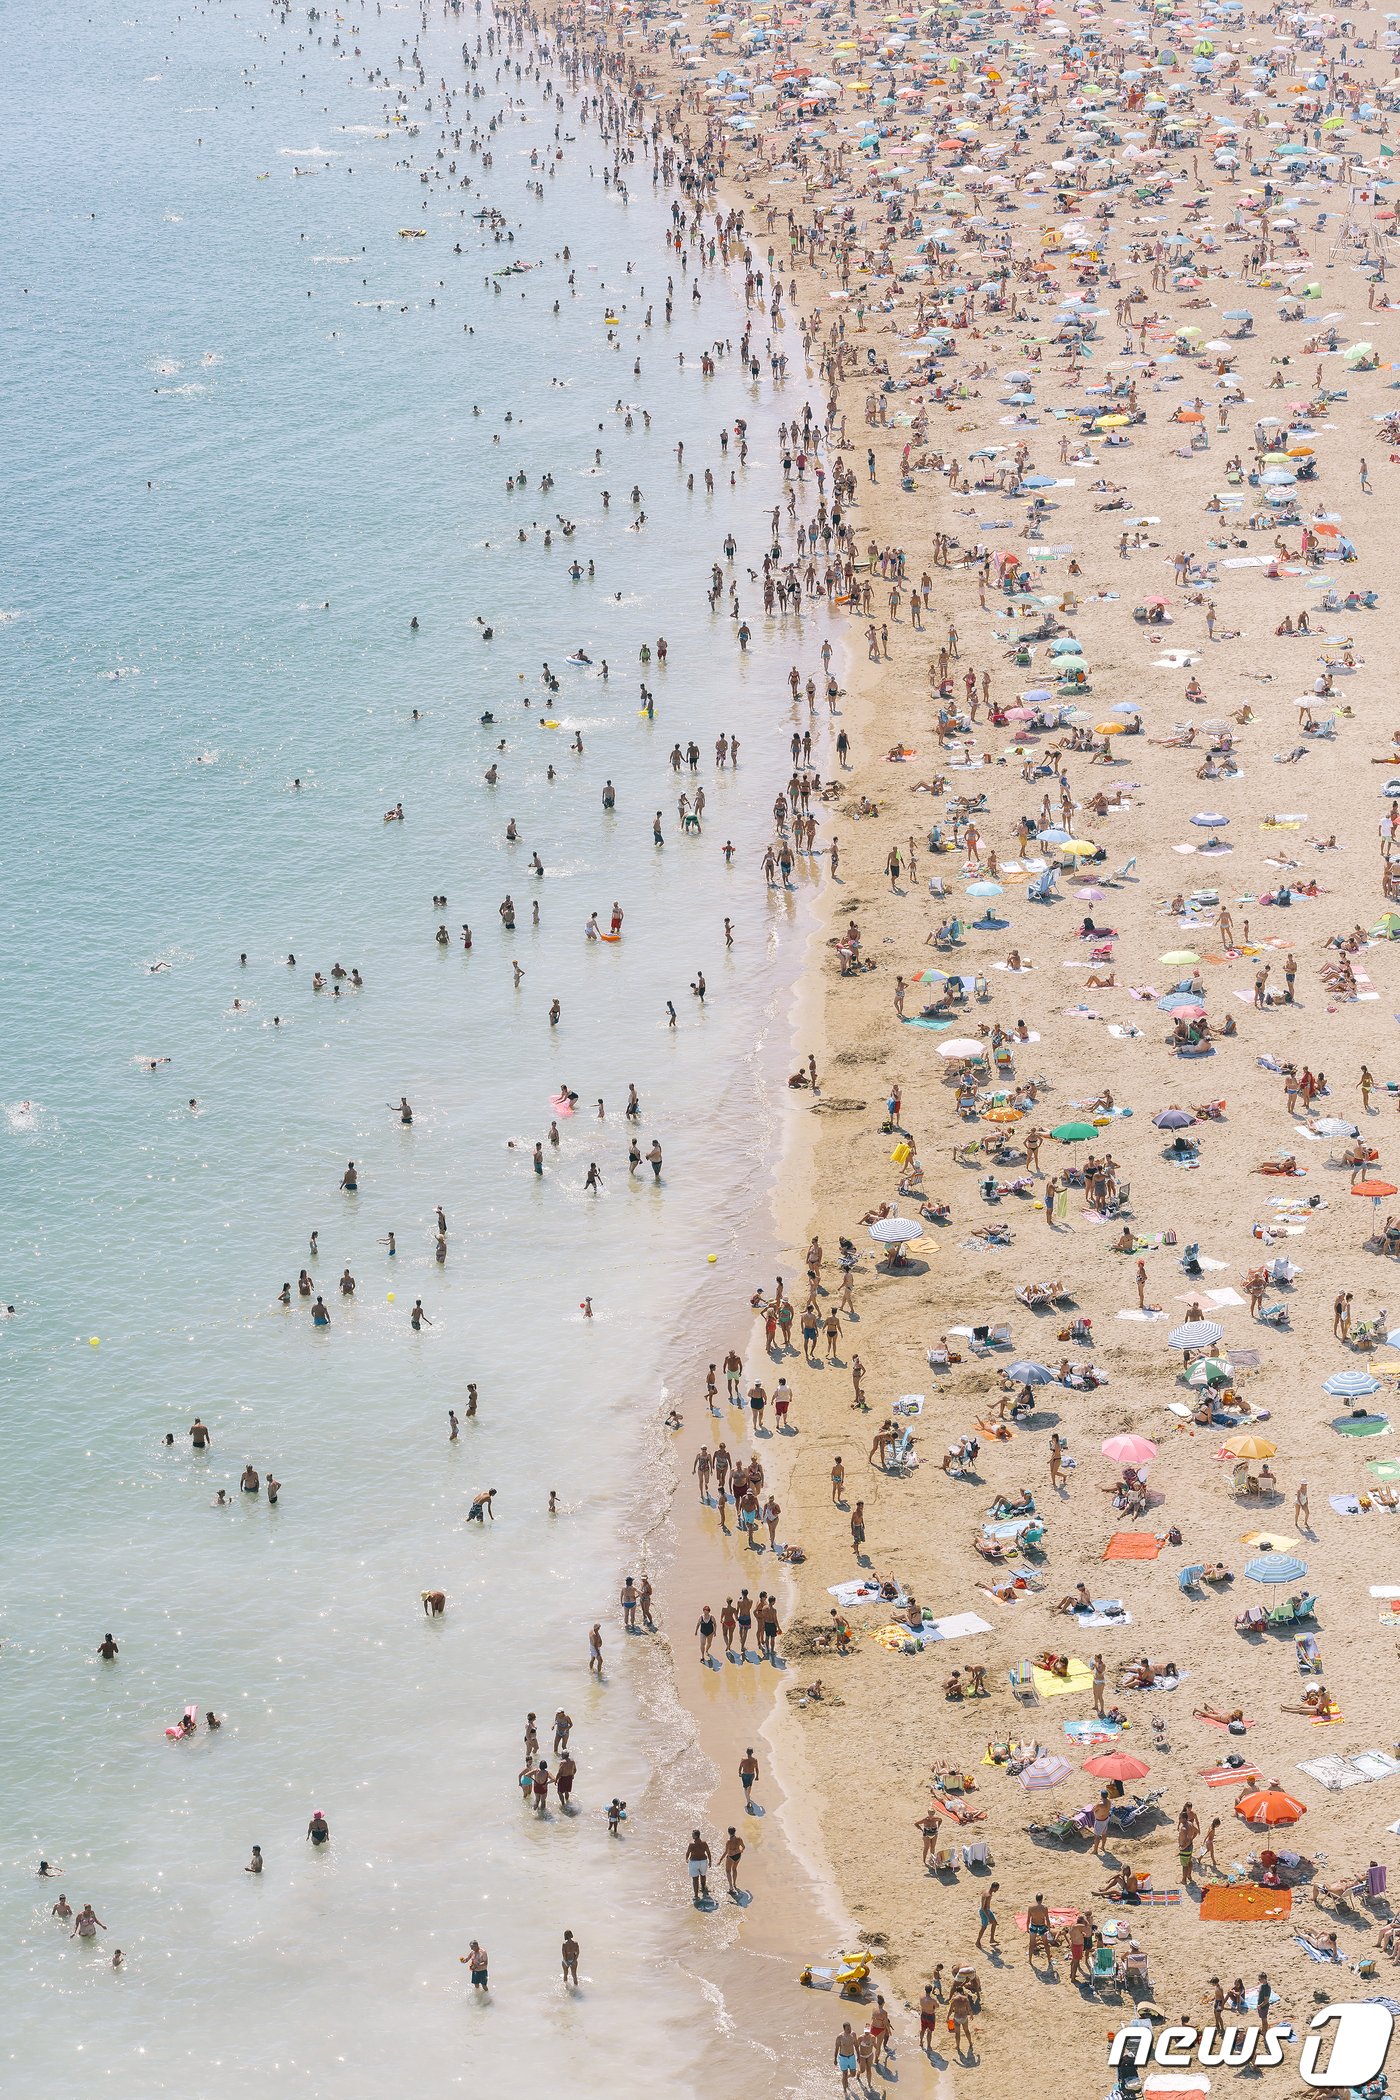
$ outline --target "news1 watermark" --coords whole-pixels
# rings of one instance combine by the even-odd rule
[[[1335,2003],[1313,2015],[1300,2042],[1290,2024],[1199,2029],[1168,2025],[1154,2034],[1146,2026],[1130,2025],[1114,2034],[1108,2055],[1111,2068],[1129,2064],[1140,2070],[1148,2065],[1179,2070],[1201,2067],[1264,2070],[1293,2061],[1292,2052],[1297,2047],[1296,2073],[1308,2088],[1343,2092],[1369,2085],[1384,2070],[1394,2031],[1393,2013],[1383,2002]]]

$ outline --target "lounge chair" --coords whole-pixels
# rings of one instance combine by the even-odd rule
[[[1234,1626],[1236,1631],[1245,1635],[1250,1635],[1262,1631],[1268,1623],[1268,1616],[1260,1606],[1251,1606],[1235,1617]]]
[[[1310,1634],[1294,1636],[1295,1657],[1299,1671],[1304,1674],[1321,1674],[1322,1662],[1316,1636]]]
[[[1286,1627],[1293,1624],[1297,1616],[1297,1610],[1292,1600],[1284,1600],[1282,1603],[1270,1609],[1267,1615],[1267,1622],[1270,1627]]]
[[[988,1337],[988,1341],[993,1348],[1009,1348],[1013,1346],[1012,1334],[1010,1326],[1003,1323],[991,1328]]]
[[[1204,1564],[1194,1564],[1179,1569],[1177,1578],[1179,1590],[1188,1595],[1200,1587],[1204,1574]]]
[[[1108,879],[1115,882],[1124,881],[1130,879],[1137,864],[1137,856],[1132,856],[1125,863],[1121,869],[1117,871]]]
[[[1033,1664],[1029,1658],[1024,1658],[1009,1669],[1009,1679],[1013,1697],[1025,1703],[1037,1703],[1039,1694],[1035,1685]]]
[[[1114,1949],[1107,1947],[1100,1947],[1093,1950],[1091,1964],[1088,1974],[1088,1981],[1091,1988],[1097,1992],[1100,1985],[1116,1986],[1118,1981],[1117,1958]]]
[[[1030,901],[1043,902],[1058,901],[1055,885],[1055,870],[1048,869],[1030,884],[1026,894]]]
[[[965,1867],[989,1867],[993,1864],[986,1839],[980,1839],[969,1842],[962,1847],[962,1860]]]
[[[936,1849],[931,1862],[936,1873],[956,1872],[959,1865],[958,1847],[942,1847]]]
[[[1309,1593],[1303,1596],[1298,1602],[1293,1612],[1293,1616],[1299,1620],[1316,1618],[1317,1604],[1317,1595]]]
[[[1147,1953],[1140,1950],[1126,1953],[1122,1960],[1120,1972],[1122,1981],[1131,1988],[1145,1990],[1150,1996],[1151,1986],[1149,1959]]]

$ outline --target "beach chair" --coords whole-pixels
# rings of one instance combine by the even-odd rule
[[[1316,1635],[1294,1635],[1295,1657],[1298,1669],[1303,1674],[1321,1674],[1322,1663]]]
[[[989,1344],[994,1348],[1011,1348],[1013,1345],[1011,1328],[1004,1323],[991,1328],[988,1337]]]
[[[1055,870],[1048,869],[1030,884],[1026,893],[1029,901],[1043,902],[1058,901],[1055,885]]]
[[[1033,1664],[1029,1658],[1024,1658],[1011,1667],[1008,1674],[1013,1697],[1023,1703],[1037,1703],[1039,1696],[1035,1685]]]
[[[1180,1569],[1177,1576],[1179,1591],[1188,1595],[1200,1587],[1204,1573],[1204,1564],[1194,1564]]]
[[[1286,1600],[1270,1610],[1267,1615],[1267,1622],[1270,1627],[1286,1627],[1293,1624],[1297,1615],[1296,1608],[1291,1600]]]
[[[1317,1595],[1309,1593],[1301,1598],[1294,1609],[1293,1616],[1297,1619],[1315,1619],[1317,1608]]]
[[[968,1868],[977,1867],[988,1868],[993,1864],[986,1839],[972,1841],[962,1847],[962,1855],[963,1865]]]
[[[935,1850],[932,1863],[935,1872],[940,1874],[949,1872],[956,1873],[959,1865],[958,1849],[953,1847],[942,1847]]]
[[[1116,1951],[1109,1947],[1100,1947],[1093,1950],[1091,1965],[1088,1974],[1089,1987],[1097,1993],[1101,1985],[1116,1987],[1118,1980]]]
[[[1266,1614],[1260,1606],[1251,1606],[1235,1617],[1234,1626],[1237,1632],[1246,1635],[1251,1635],[1262,1631],[1268,1622]]]
[[[1108,879],[1115,882],[1124,881],[1132,878],[1132,872],[1137,864],[1137,856],[1132,856],[1126,861],[1121,869],[1115,872]]]
[[[1122,1981],[1134,1991],[1141,1990],[1151,1996],[1151,1983],[1148,1953],[1140,1951],[1131,1951],[1124,1955],[1121,1966]]]

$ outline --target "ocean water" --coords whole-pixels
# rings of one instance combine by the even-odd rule
[[[798,2066],[754,2067],[698,1976],[719,1926],[691,1918],[672,1832],[694,1782],[618,1623],[624,1528],[664,1505],[658,1397],[687,1342],[739,1303],[773,1159],[803,900],[765,895],[758,864],[787,756],[787,664],[815,670],[818,635],[764,623],[744,660],[703,589],[729,527],[756,565],[777,483],[772,429],[810,386],[750,387],[729,362],[702,381],[700,346],[742,332],[742,301],[716,272],[663,323],[665,199],[639,170],[628,205],[602,186],[600,141],[526,82],[470,192],[436,178],[440,92],[482,20],[359,7],[340,17],[157,3],[65,17],[62,39],[11,16],[1,144],[8,204],[0,420],[0,824],[0,1298],[5,1457],[0,1559],[0,1899],[7,2062],[14,2090],[224,2096],[271,2072],[284,2090],[359,2098],[405,2076],[443,2092],[486,2079],[588,2092],[791,2090]],[[573,1713],[578,1815],[526,1816],[516,1786],[524,1714]],[[427,75],[411,137],[364,75],[418,35]],[[701,837],[681,837],[668,751],[695,736],[708,807]],[[628,1081],[666,1155],[662,1183],[626,1174]],[[47,1913],[59,1886],[107,1923],[96,1947],[66,1939]],[[307,1264],[333,1312],[328,1333],[275,1296]],[[581,1097],[539,1179],[529,1160],[562,1083]],[[474,1935],[491,1949],[494,2002],[474,2005],[458,1958]],[[717,432],[746,415],[753,459],[732,490]],[[556,126],[578,136],[539,199],[525,187]],[[561,1994],[557,1947],[567,1925],[583,1942],[583,1994]],[[283,1480],[279,1506],[234,1492],[245,1460]],[[186,1703],[224,1716],[218,1735],[165,1740]],[[626,908],[621,944],[587,943],[584,919]],[[501,107],[491,61],[457,123]],[[335,962],[364,973],[363,991],[311,991]],[[587,1678],[586,1631],[603,1621],[607,1682]],[[470,215],[487,204],[519,229],[498,247]],[[498,1488],[494,1526],[464,1525],[469,1496]],[[434,943],[438,921],[474,927],[472,953]],[[721,731],[742,739],[738,776],[712,764]],[[622,1843],[605,1834],[611,1794],[634,1804]],[[304,1828],[320,1807],[334,1842],[314,1856]],[[449,1217],[448,1261],[433,1258],[436,1204]],[[197,1459],[185,1431],[200,1414],[215,1442]],[[450,1608],[430,1624],[418,1593],[441,1586]],[[447,1441],[474,1379],[481,1413]],[[638,664],[664,633],[669,665]]]

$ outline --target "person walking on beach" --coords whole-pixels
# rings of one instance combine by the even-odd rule
[[[471,1939],[469,1946],[469,1954],[459,1959],[469,1966],[472,1988],[483,1993],[488,1992],[488,1952],[477,1940]]]
[[[701,1835],[699,1829],[693,1829],[685,1853],[685,1858],[692,1889],[692,1900],[696,1907],[709,1902],[709,1895],[707,1873],[712,1860],[711,1848]]]
[[[603,1676],[603,1650],[600,1623],[594,1622],[588,1635],[589,1662],[588,1666],[590,1674],[594,1674],[601,1680]]]
[[[565,1928],[561,1949],[561,1966],[564,1985],[577,1989],[579,1981],[578,1976],[578,1965],[581,1949],[570,1928]]]
[[[740,1861],[746,1848],[744,1841],[738,1834],[735,1826],[729,1826],[722,1854],[728,1892],[736,1898],[741,1894],[738,1882],[738,1870]]]
[[[841,2076],[841,2091],[843,2095],[850,2094],[852,2078],[857,2075],[859,2062],[857,2038],[848,2019],[834,2041],[833,2062]]]
[[[753,1814],[752,1790],[759,1773],[759,1766],[752,1746],[748,1746],[738,1768],[739,1775],[743,1789],[746,1813]]]

